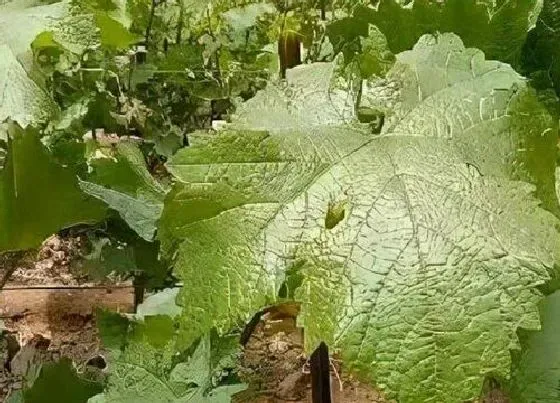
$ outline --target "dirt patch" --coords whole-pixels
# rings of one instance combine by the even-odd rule
[[[46,338],[37,333],[29,339],[25,340],[29,327],[25,325],[14,323],[7,324],[14,332],[5,332],[0,339],[0,349],[2,364],[0,372],[0,400],[5,399],[9,393],[23,388],[27,382],[31,383],[37,376],[42,365],[48,362],[56,362],[63,357],[71,359],[79,373],[88,378],[102,379],[105,375],[101,370],[106,366],[98,364],[99,359],[104,356],[104,351],[100,343],[93,315],[86,316],[78,315],[70,315],[58,323],[58,327],[51,329],[50,338]]]
[[[63,236],[55,234],[44,241],[40,248],[25,253],[16,264],[16,268],[9,280],[9,285],[39,285],[43,286],[66,285],[76,286],[81,285],[122,284],[127,283],[116,276],[111,275],[104,279],[91,279],[84,267],[85,261],[84,257],[91,252],[91,245],[85,234],[67,234]]]
[[[58,360],[63,357],[71,359],[78,371],[89,376],[99,377],[99,370],[90,367],[103,367],[99,357],[103,357],[103,351],[98,335],[94,314],[97,308],[104,308],[119,312],[132,312],[134,308],[134,288],[131,283],[112,277],[94,281],[85,274],[82,266],[89,247],[87,238],[82,235],[67,234],[63,236],[53,235],[44,242],[40,248],[22,253],[2,255],[0,262],[0,275],[4,277],[11,272],[11,276],[0,292],[0,401],[4,400],[10,391],[21,389],[28,378],[35,376],[42,363]]]
[[[303,331],[296,326],[297,307],[293,305],[283,305],[269,311],[262,316],[243,350],[240,362],[239,377],[250,385],[249,389],[235,397],[235,403],[285,403],[289,402],[306,403],[311,401],[311,378],[308,359],[303,350]],[[379,391],[350,377],[345,375],[336,357],[332,360],[331,371],[332,399],[336,403],[388,403],[393,401],[385,399]]]

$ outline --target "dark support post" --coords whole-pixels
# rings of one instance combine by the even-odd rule
[[[136,273],[133,279],[134,293],[134,313],[138,305],[144,302],[145,291],[146,285],[146,278],[144,273]]]
[[[311,355],[310,360],[312,383],[312,399],[313,403],[332,403],[331,397],[330,376],[330,359],[327,345],[322,341],[318,348]]]
[[[278,50],[280,65],[280,74],[282,79],[286,79],[286,70],[294,67],[302,63],[301,56],[301,41],[298,33],[289,31],[282,33],[278,41]]]

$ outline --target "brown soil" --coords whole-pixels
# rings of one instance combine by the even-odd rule
[[[235,403],[285,403],[290,402],[303,403],[312,402],[310,381],[311,382],[308,361],[303,349],[303,331],[296,326],[297,307],[285,305],[271,310],[262,316],[245,347],[241,358],[239,374],[242,380],[250,384],[248,390],[236,396]],[[385,399],[381,393],[368,385],[359,382],[344,373],[337,360],[333,358],[331,369],[331,378],[332,400],[337,403],[387,403],[392,401]]]
[[[89,360],[103,353],[97,332],[94,315],[97,308],[104,308],[119,312],[132,312],[134,308],[134,289],[130,283],[108,278],[101,281],[92,281],[81,272],[81,264],[84,253],[84,239],[79,236],[70,236],[62,237],[55,235],[46,240],[38,250],[15,255],[15,261],[0,263],[0,275],[4,276],[10,267],[16,267],[5,286],[0,291],[0,401],[4,400],[10,390],[22,388],[26,369],[42,362],[55,361],[63,357],[70,358],[81,373]]]
[[[82,285],[118,284],[127,283],[115,277],[94,280],[88,277],[87,272],[83,269],[85,255],[89,254],[87,237],[83,235],[71,235],[61,236],[55,234],[45,240],[40,248],[28,252],[17,262],[15,272],[10,276],[9,285],[39,285],[44,286],[67,285],[77,286]]]

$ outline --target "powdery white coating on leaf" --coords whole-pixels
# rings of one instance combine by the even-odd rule
[[[507,375],[510,364],[509,349],[518,346],[514,330],[519,326],[533,328],[539,323],[537,313],[538,291],[530,289],[545,281],[553,265],[557,239],[552,215],[540,211],[531,196],[532,186],[482,177],[462,162],[461,150],[450,147],[440,140],[415,142],[409,138],[379,140],[357,152],[317,179],[307,192],[279,212],[253,245],[264,244],[263,265],[267,272],[284,273],[300,261],[306,262],[301,270],[304,280],[295,297],[304,304],[300,322],[305,326],[307,347],[309,351],[322,339],[341,348],[347,364],[371,379],[383,383],[403,402],[424,401],[452,402],[476,397],[481,385],[479,374],[488,371]],[[331,193],[346,201],[346,217],[331,231],[322,226]],[[461,376],[454,371],[461,367]]]
[[[496,120],[505,115],[510,100],[516,92],[526,87],[525,80],[507,64],[485,60],[484,55],[480,50],[465,47],[458,36],[451,34],[444,34],[437,37],[429,36],[422,37],[412,50],[398,54],[396,66],[388,76],[401,84],[400,101],[395,124],[383,127],[385,133],[426,136],[452,137],[471,129],[483,121]]]
[[[182,342],[188,345],[214,326],[223,332],[241,321],[247,321],[257,310],[276,301],[278,292],[287,277],[300,280],[292,296],[303,305],[299,323],[305,327],[306,349],[311,352],[321,340],[340,350],[346,366],[378,385],[402,403],[466,401],[478,396],[485,375],[508,377],[511,365],[510,349],[518,348],[517,328],[538,329],[538,287],[549,279],[560,256],[556,217],[540,208],[531,184],[509,179],[519,138],[528,133],[517,121],[515,107],[530,114],[522,79],[507,66],[482,60],[479,52],[465,48],[454,34],[423,38],[412,53],[404,53],[394,71],[405,78],[402,90],[406,112],[387,135],[372,138],[357,130],[330,126],[307,120],[298,132],[295,121],[304,121],[299,109],[285,110],[288,129],[271,128],[268,134],[250,134],[233,143],[227,133],[210,140],[205,149],[194,147],[183,150],[170,161],[171,170],[182,182],[167,207],[174,214],[163,220],[164,245],[180,241],[174,272],[189,286],[178,295],[183,309]],[[200,195],[195,186],[205,187],[210,209],[196,217],[190,208]],[[445,79],[440,87],[430,86],[423,72],[431,70]],[[478,106],[472,109],[456,107],[467,96]],[[453,117],[472,117],[470,125],[453,125]],[[336,152],[343,137],[346,145]],[[442,127],[452,125],[451,135]]]
[[[0,5],[0,123],[8,118],[16,121],[23,127],[40,122],[50,115],[55,109],[54,104],[43,90],[27,76],[26,70],[30,70],[32,63],[30,45],[36,35],[53,25],[67,13],[68,4],[64,1],[47,5],[36,5],[24,0],[18,0]]]
[[[222,14],[223,18],[236,30],[245,30],[250,28],[257,23],[258,18],[268,13],[273,13],[277,10],[274,5],[270,3],[256,3],[254,4],[249,4],[244,7],[238,7],[230,9]]]
[[[53,37],[55,41],[67,50],[78,55],[82,53],[87,49],[96,47],[100,44],[99,30],[95,22],[95,16],[92,14],[84,14],[82,10],[76,9],[69,13],[48,28],[53,33]]]
[[[37,35],[52,26],[60,19],[65,16],[68,10],[68,1],[63,1],[45,5],[29,5],[29,1],[21,0],[17,0],[0,6],[0,45],[7,45],[12,51],[17,58],[30,51],[30,44]]]

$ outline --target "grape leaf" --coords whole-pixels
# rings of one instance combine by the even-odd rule
[[[138,199],[121,192],[115,191],[93,183],[80,180],[79,185],[82,191],[105,202],[111,208],[119,212],[123,219],[143,238],[149,241],[153,239],[154,234],[156,230],[156,224],[160,216],[163,209],[163,203],[142,199]]]
[[[228,403],[233,394],[244,389],[245,385],[240,384],[224,386],[217,386],[214,374],[222,370],[224,361],[220,359],[236,353],[239,347],[227,343],[227,338],[221,339],[208,336],[203,337],[187,360],[176,363],[175,344],[176,333],[173,320],[167,315],[156,315],[154,316],[145,316],[141,322],[132,322],[132,331],[128,333],[126,347],[121,354],[117,353],[110,357],[109,363],[111,372],[105,392],[91,399],[90,402],[113,402],[117,403],[134,402],[189,402]],[[219,348],[224,342],[231,347],[224,349]]]
[[[110,157],[102,154],[100,158],[92,158],[91,163],[94,172],[89,176],[90,181],[79,180],[80,188],[85,192],[105,202],[111,208],[119,212],[122,218],[143,238],[148,241],[152,241],[156,228],[156,224],[160,217],[163,207],[163,201],[165,190],[151,175],[148,171],[142,154],[137,145],[131,142],[122,141],[116,147],[117,152],[116,161]],[[94,156],[99,154],[99,149]]]
[[[23,127],[45,121],[47,117],[56,112],[56,107],[45,92],[28,75],[32,62],[30,45],[35,36],[64,16],[68,10],[65,2],[29,7],[27,2],[18,0],[0,5],[0,123],[9,118],[16,121]]]
[[[257,132],[236,133],[226,132],[179,151],[168,164],[179,182],[168,197],[159,229],[164,252],[171,256],[176,249],[175,274],[190,286],[179,294],[178,302],[183,308],[180,342],[187,346],[214,327],[223,332],[245,321],[264,306],[276,302],[288,271],[302,278],[293,296],[302,306],[299,322],[305,329],[306,351],[312,351],[321,340],[340,350],[346,366],[402,402],[455,402],[477,398],[485,375],[508,376],[511,366],[510,349],[518,348],[517,328],[538,329],[539,286],[549,279],[560,256],[557,218],[539,206],[532,184],[518,180],[522,176],[520,142],[541,132],[527,131],[522,119],[544,113],[525,81],[508,65],[485,60],[481,51],[465,48],[457,35],[423,36],[413,50],[400,54],[390,75],[401,77],[402,110],[406,110],[382,136],[373,136],[358,127],[330,124],[337,118],[307,121],[302,109],[294,108],[286,113],[288,123],[302,121],[302,125],[288,124],[286,128],[257,124]],[[242,125],[247,129],[256,116],[245,116]],[[434,81],[428,71],[445,79]],[[200,210],[191,208],[199,203],[207,208]]]
[[[40,375],[35,381],[31,389],[24,391],[24,401],[31,403],[46,403],[63,401],[67,402],[86,403],[89,398],[100,392],[102,388],[100,384],[85,380],[79,377],[74,369],[70,360],[62,358],[58,363],[47,363],[42,366]]]
[[[235,48],[239,48],[246,45],[248,40],[248,31],[257,24],[258,19],[262,18],[267,14],[272,14],[276,12],[276,9],[272,3],[254,3],[239,7],[231,8],[222,14],[225,23],[229,25],[230,29],[229,35],[231,38],[232,43],[229,45]]]
[[[556,0],[545,0],[535,28],[529,34],[524,49],[522,57],[522,65],[527,74],[542,74],[548,85],[552,85],[555,89],[557,94],[560,94],[560,65],[558,61],[560,54],[558,45],[560,44],[560,1]]]
[[[30,2],[23,0],[15,0],[0,5],[0,45],[8,46],[16,58],[24,57],[30,50],[30,44],[38,34],[54,25],[68,13],[68,3],[64,1],[50,4],[29,5]],[[27,58],[25,66],[29,66],[31,61]]]
[[[82,193],[79,188],[76,177],[72,171],[54,163],[39,139],[38,134],[30,130],[26,131],[12,126],[11,138],[8,144],[7,159],[4,168],[0,170],[0,237],[0,251],[32,248],[39,245],[46,237],[59,230],[80,223],[94,223],[104,218],[106,211],[102,204]]]
[[[96,24],[99,28],[100,32],[100,44],[109,48],[118,50],[127,49],[131,45],[139,41],[139,37],[132,34],[119,22],[112,18],[106,13],[100,12],[96,12],[95,17]]]
[[[541,303],[540,308],[542,323],[542,330],[538,332],[528,332],[522,335],[522,351],[514,364],[512,378],[509,383],[513,401],[517,403],[552,403],[560,400],[560,340],[559,336],[560,330],[560,290],[546,297]]]
[[[317,63],[310,65],[304,65],[288,70],[286,74],[286,80],[279,83],[270,82],[266,89],[260,92],[254,97],[239,106],[235,118],[235,127],[267,130],[272,131],[294,129],[317,126],[340,125],[353,120],[357,93],[348,90],[350,80],[346,77],[342,57],[338,57],[333,63]]]
[[[47,117],[55,113],[57,109],[54,103],[42,89],[33,81],[29,77],[8,46],[0,44],[0,88],[2,89],[0,93],[0,122],[11,119],[17,122],[23,127],[45,121]]]

